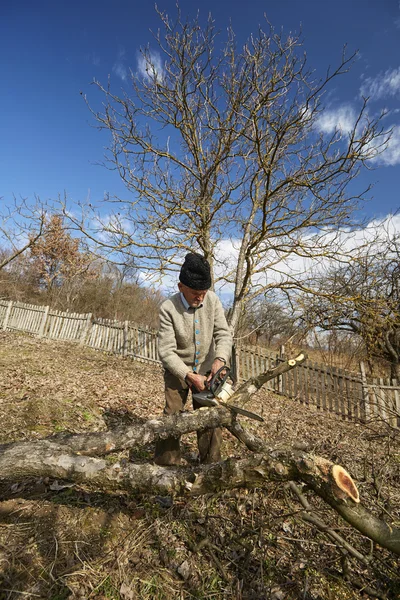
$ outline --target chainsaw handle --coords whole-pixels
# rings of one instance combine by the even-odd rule
[[[214,375],[211,380],[209,384],[209,388],[214,395],[217,396],[221,388],[226,381],[230,374],[230,368],[225,365],[218,369],[218,371]],[[226,372],[225,373],[221,375],[222,372]]]

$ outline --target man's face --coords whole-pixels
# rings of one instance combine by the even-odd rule
[[[195,290],[179,282],[178,287],[180,291],[184,296],[189,305],[194,308],[198,307],[203,301],[208,290]]]

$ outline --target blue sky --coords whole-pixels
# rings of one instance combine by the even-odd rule
[[[117,0],[111,3],[102,0],[38,1],[1,1],[0,6],[0,51],[2,92],[0,96],[0,194],[3,203],[9,202],[13,195],[31,198],[36,194],[44,200],[66,194],[75,201],[84,200],[89,194],[93,204],[106,194],[128,196],[117,175],[97,165],[102,159],[107,137],[93,127],[93,121],[80,93],[86,93],[89,99],[98,100],[98,95],[90,82],[95,78],[106,84],[109,75],[113,89],[120,89],[128,68],[137,68],[138,48],[152,40],[149,30],[158,28],[158,19],[152,2]],[[347,44],[349,53],[357,49],[361,54],[349,74],[338,79],[326,99],[327,113],[321,125],[328,131],[338,120],[345,126],[354,109],[359,106],[361,92],[371,96],[370,111],[390,110],[384,125],[396,127],[392,143],[373,170],[359,177],[360,188],[371,182],[375,183],[371,201],[365,206],[365,214],[369,219],[382,217],[399,209],[400,151],[400,12],[398,0],[338,0],[331,2],[317,0],[248,0],[244,2],[220,0],[216,2],[181,0],[183,15],[193,16],[197,11],[205,18],[210,10],[221,31],[231,21],[239,41],[243,41],[263,23],[265,13],[272,24],[286,33],[302,30],[309,63],[320,74],[339,61],[343,45]],[[175,1],[159,0],[158,7],[174,15]]]

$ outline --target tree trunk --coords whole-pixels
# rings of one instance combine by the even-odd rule
[[[98,489],[136,491],[151,493],[190,495],[200,495],[242,487],[262,487],[268,481],[299,481],[304,483],[364,535],[400,556],[400,529],[392,527],[376,517],[361,505],[357,488],[349,473],[339,466],[326,459],[294,448],[270,451],[264,442],[239,424],[234,413],[228,408],[220,406],[216,408],[203,408],[194,412],[151,418],[144,423],[102,432],[75,435],[64,434],[36,441],[13,442],[0,447],[0,479],[7,482],[13,482],[32,476],[64,479]],[[124,459],[111,463],[106,456],[101,458],[95,457],[172,436],[179,436],[190,431],[197,431],[223,425],[251,450],[258,453],[243,460],[231,459],[210,465],[193,468],[163,467],[152,464],[133,464]],[[243,384],[232,398],[235,405],[243,406],[256,391],[267,381],[303,362],[305,356],[301,355]]]
[[[50,438],[40,442],[28,442],[14,443],[2,448],[0,456],[0,476],[2,480],[14,482],[30,476],[57,478],[83,484],[96,489],[133,491],[147,493],[188,495],[203,495],[229,489],[261,487],[269,480],[288,481],[295,480],[303,482],[340,514],[344,519],[369,538],[400,556],[400,529],[391,527],[376,517],[351,496],[358,498],[358,493],[350,476],[344,469],[321,457],[290,449],[258,454],[246,459],[228,459],[222,462],[196,468],[162,467],[152,464],[134,464],[122,461],[110,464],[107,459],[69,453],[67,446],[56,443]],[[204,415],[214,409],[202,409],[193,414],[199,420],[196,426],[199,430],[204,423],[201,411]],[[347,485],[339,487],[334,475],[335,467],[340,470]],[[259,448],[264,446],[258,439]]]
[[[392,362],[391,365],[391,379],[395,379],[399,381],[400,381],[400,362]]]

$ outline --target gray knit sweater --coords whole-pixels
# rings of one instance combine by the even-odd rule
[[[182,380],[191,369],[203,374],[210,370],[213,360],[217,357],[223,358],[228,362],[230,358],[232,346],[232,336],[226,321],[223,309],[220,300],[214,292],[208,290],[201,307],[186,309],[182,301],[181,294],[177,293],[163,303],[160,309],[159,348],[159,356],[165,369]]]

